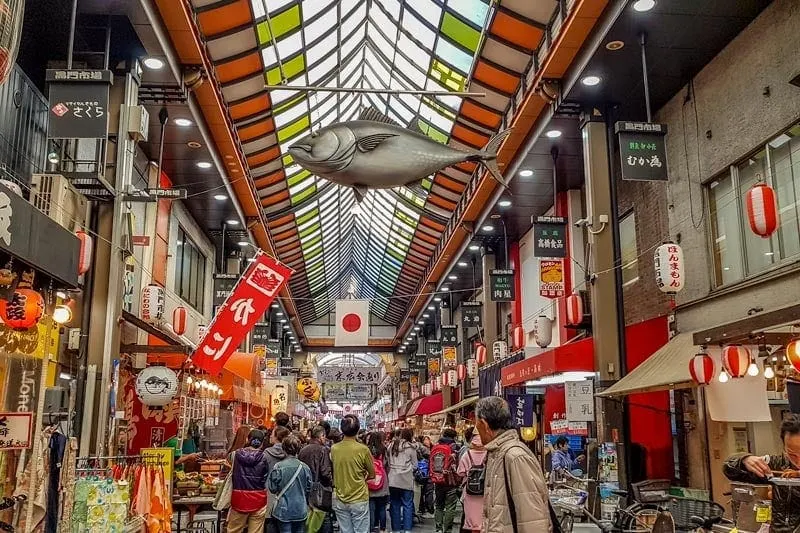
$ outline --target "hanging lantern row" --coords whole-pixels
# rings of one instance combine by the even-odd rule
[[[777,201],[777,195],[773,188],[762,182],[755,185],[747,191],[745,199],[746,209],[749,225],[753,233],[763,238],[769,238],[778,228],[780,219]]]
[[[583,305],[583,301],[580,294],[578,292],[574,292],[566,298],[566,313],[567,325],[576,326],[582,323],[584,318]]]
[[[193,388],[198,391],[208,391],[213,394],[222,395],[223,391],[222,387],[215,383],[209,381],[204,378],[192,377],[191,375],[186,377],[186,383],[189,388]]]
[[[664,293],[672,294],[680,292],[684,288],[685,270],[684,259],[682,249],[677,243],[668,242],[659,246],[655,251],[654,255],[655,277],[658,288]]]
[[[690,374],[694,382],[699,385],[707,385],[711,383],[716,374],[716,366],[712,357],[706,353],[699,353],[693,357],[689,364],[689,368]]]
[[[173,310],[172,323],[172,328],[175,334],[181,336],[186,332],[187,326],[188,312],[186,308],[182,306],[178,306]]]
[[[87,273],[91,266],[93,251],[93,238],[84,231],[78,230],[76,234],[80,244],[79,250],[78,267],[78,274],[83,275]]]

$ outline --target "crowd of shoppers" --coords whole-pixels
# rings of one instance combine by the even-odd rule
[[[289,417],[282,413],[276,414],[276,427],[272,430],[240,428],[233,439],[228,458],[231,464],[230,483],[231,489],[227,523],[227,532],[270,533],[332,533],[334,518],[341,533],[406,533],[412,531],[415,520],[434,510],[436,533],[453,533],[459,500],[463,506],[460,530],[466,532],[497,533],[554,533],[545,479],[537,459],[519,439],[508,404],[499,396],[480,399],[476,406],[476,426],[465,432],[465,446],[459,446],[455,430],[446,427],[434,446],[427,437],[415,440],[411,429],[405,429],[386,434],[381,431],[364,432],[355,415],[344,416],[337,430],[324,423],[302,435],[289,429]],[[419,485],[421,496],[415,507],[414,486]]]

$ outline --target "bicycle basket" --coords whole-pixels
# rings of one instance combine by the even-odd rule
[[[666,502],[670,499],[669,492],[671,484],[670,480],[659,479],[655,480],[647,480],[631,484],[633,501],[644,503],[661,503]]]
[[[691,530],[696,527],[690,520],[692,516],[700,517],[706,519],[721,517],[724,513],[724,508],[719,504],[711,501],[687,498],[671,497],[668,508],[674,519],[676,530]]]

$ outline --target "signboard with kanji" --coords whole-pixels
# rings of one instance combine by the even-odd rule
[[[268,378],[273,378],[279,376],[279,358],[273,357],[265,357],[265,373]]]
[[[584,380],[582,381],[569,381],[565,382],[565,390],[566,410],[567,420],[571,422],[594,422],[594,385],[592,380]]]
[[[433,358],[437,358],[441,357],[442,350],[442,346],[440,341],[431,339],[426,341],[426,354],[428,359]]]
[[[542,297],[554,299],[564,296],[565,292],[564,263],[562,259],[554,260],[540,260],[540,275],[539,292]]]
[[[470,301],[465,301],[461,303],[461,322],[463,328],[477,327],[478,328],[482,326],[482,302]]]
[[[666,181],[668,177],[667,172],[665,138],[667,131],[667,125],[661,124],[622,121],[615,124],[615,131],[618,135],[618,139],[620,147],[620,157],[623,180]]]
[[[458,326],[452,325],[442,325],[441,328],[441,346],[457,346],[458,342]]]
[[[32,447],[32,430],[33,412],[2,412],[0,415],[0,450],[26,449]]]
[[[266,323],[257,323],[254,327],[251,336],[251,342],[254,344],[266,344],[270,339],[270,325]]]
[[[441,373],[441,364],[439,358],[429,358],[427,362],[428,366],[428,375],[429,377],[437,375]]]
[[[512,421],[518,428],[525,427],[532,427],[536,424],[534,412],[534,395],[522,394],[520,395],[508,395],[507,398],[512,416]]]
[[[448,369],[455,368],[457,365],[457,354],[456,347],[452,346],[445,346],[442,350],[442,364],[443,368]]]
[[[509,302],[515,300],[514,277],[514,270],[506,269],[507,270],[494,269],[490,271],[490,300],[494,302]]]
[[[47,69],[46,80],[49,85],[49,125],[48,136],[55,139],[74,138],[106,138],[108,133],[108,121],[109,89],[112,82],[112,72],[107,70]]]
[[[213,305],[218,306],[222,305],[238,282],[239,276],[234,274],[215,274],[213,277]]]
[[[353,366],[351,367],[320,367],[318,370],[318,381],[322,383],[360,383],[377,384],[383,379],[383,371],[382,367],[376,366]]]
[[[255,325],[257,318],[261,317],[291,276],[293,271],[273,258],[260,251],[245,272],[215,316],[205,335],[192,356],[192,361],[195,366],[215,376],[220,373],[225,363]]]
[[[567,225],[565,217],[556,217],[544,216],[542,217],[537,217],[533,227],[534,256],[548,258],[562,258],[566,257],[567,243]]]

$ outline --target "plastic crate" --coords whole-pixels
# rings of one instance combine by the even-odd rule
[[[688,498],[672,497],[669,502],[668,508],[674,519],[676,530],[681,531],[693,530],[696,526],[691,523],[691,517],[695,516],[707,519],[724,516],[724,509],[721,505],[711,501]]]

